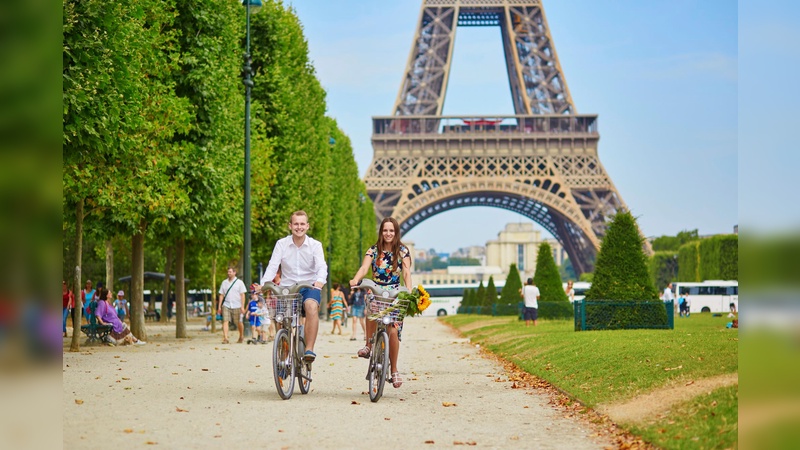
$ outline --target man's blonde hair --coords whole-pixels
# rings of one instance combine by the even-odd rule
[[[292,219],[296,216],[305,216],[308,222],[308,214],[303,210],[297,210],[291,214],[289,223],[291,224],[292,223]]]

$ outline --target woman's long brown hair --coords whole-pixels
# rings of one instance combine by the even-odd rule
[[[382,232],[384,224],[388,222],[392,223],[394,227],[395,233],[394,239],[389,245],[389,250],[392,254],[392,261],[389,273],[395,272],[399,266],[398,264],[402,265],[402,263],[399,259],[400,246],[403,245],[400,239],[400,229],[397,221],[391,217],[385,217],[382,221],[379,227],[378,234],[378,239],[376,243],[377,251],[379,252],[383,251],[383,241]],[[376,259],[380,255],[375,255]]]

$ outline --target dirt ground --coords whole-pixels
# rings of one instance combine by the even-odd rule
[[[416,317],[406,321],[399,365],[407,380],[399,390],[387,385],[382,400],[372,404],[366,392],[366,360],[355,357],[359,342],[349,341],[349,335],[330,335],[330,322],[321,322],[311,393],[302,396],[297,389],[291,400],[280,400],[273,382],[271,364],[272,345],[221,344],[221,331],[214,334],[202,330],[202,322],[189,322],[189,339],[174,339],[174,325],[148,325],[149,344],[141,347],[85,347],[81,353],[69,353],[66,338],[63,365],[63,441],[65,449],[122,448],[272,448],[292,449],[349,448],[433,448],[465,445],[485,448],[598,449],[616,446],[611,437],[595,429],[587,420],[567,416],[546,391],[515,388],[498,362],[482,357],[478,349],[433,318]]]

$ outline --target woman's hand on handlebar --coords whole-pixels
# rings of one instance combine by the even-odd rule
[[[354,287],[359,286],[360,282],[360,280],[356,280],[355,278],[353,279],[351,279],[349,283],[350,285],[350,287]]]

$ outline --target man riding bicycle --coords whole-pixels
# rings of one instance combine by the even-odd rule
[[[273,280],[280,269],[281,273],[280,286],[288,286],[313,280],[313,288],[304,288],[299,291],[303,300],[302,314],[305,318],[304,337],[306,348],[303,358],[307,362],[314,362],[316,355],[313,350],[317,336],[319,324],[318,314],[321,300],[321,290],[327,279],[327,265],[325,261],[322,244],[318,241],[306,235],[309,226],[307,213],[301,210],[293,213],[289,221],[290,235],[277,241],[268,265],[260,281],[261,286]]]

